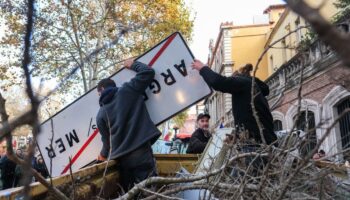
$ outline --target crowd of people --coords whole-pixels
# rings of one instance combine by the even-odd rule
[[[9,158],[6,152],[4,152],[0,157],[0,165],[1,185],[0,185],[2,190],[15,187],[21,186],[21,179],[23,172],[22,166],[16,163],[10,159]],[[31,164],[34,169],[39,172],[42,176],[46,178],[48,177],[48,173],[42,157],[39,155],[37,156],[32,158],[32,162]],[[17,157],[22,159],[26,156],[27,152],[25,149],[18,148],[15,153]],[[32,180],[35,181],[34,177]]]

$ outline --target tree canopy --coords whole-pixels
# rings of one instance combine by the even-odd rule
[[[191,40],[193,24],[190,7],[186,6],[183,0],[108,0],[92,1],[86,0],[66,1],[36,0],[36,14],[34,28],[34,32],[32,36],[33,58],[31,67],[32,75],[49,79],[55,78],[59,80],[66,76],[74,67],[78,66],[80,70],[59,89],[64,92],[68,91],[72,94],[80,95],[95,86],[98,80],[111,74],[119,68],[118,61],[130,57],[139,55],[168,35],[179,30],[187,40]],[[19,0],[1,0],[0,5],[0,12],[6,28],[6,34],[0,41],[0,54],[6,61],[0,62],[0,73],[3,80],[17,77],[15,68],[20,67],[21,49],[23,45],[23,38],[26,8],[25,1]],[[100,48],[107,43],[117,39],[117,42],[111,48],[107,48],[87,61],[83,59],[94,50]],[[11,67],[12,72],[8,71]]]

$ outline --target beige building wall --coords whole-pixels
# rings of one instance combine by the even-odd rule
[[[269,76],[273,73],[281,66],[293,57],[297,52],[296,48],[297,48],[301,40],[305,38],[308,29],[302,29],[292,34],[276,44],[267,52],[268,74]],[[298,16],[293,12],[288,9],[286,9],[283,13],[273,29],[270,32],[266,43],[265,48],[273,43],[283,37],[290,32],[298,28],[298,27],[305,26],[305,22],[304,19]],[[321,13],[326,19],[331,20],[333,16],[337,13],[337,10],[333,4],[336,0],[330,0],[325,3],[320,11]],[[311,6],[316,7],[320,5],[321,0],[306,0]]]
[[[311,7],[318,8],[321,6],[320,12],[322,16],[326,18],[327,20],[331,20],[334,15],[338,12],[338,10],[334,5],[335,2],[337,2],[337,0],[305,0]]]
[[[232,56],[232,59],[234,63],[234,71],[238,69],[245,64],[250,63],[254,66],[256,65],[258,59],[262,54],[267,37],[267,33],[269,32],[270,28],[269,24],[262,24],[260,25],[236,26],[231,29]],[[261,62],[258,67],[258,70],[255,76],[264,81],[268,76],[268,68],[266,56],[264,56]]]

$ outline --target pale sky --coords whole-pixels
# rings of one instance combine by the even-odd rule
[[[195,19],[193,33],[193,41],[189,45],[195,57],[206,63],[208,56],[208,52],[209,40],[212,39],[216,40],[221,22],[232,21],[234,25],[253,24],[253,18],[257,16],[262,16],[265,9],[270,5],[283,3],[283,0],[213,0],[184,0],[192,8],[195,15]]]

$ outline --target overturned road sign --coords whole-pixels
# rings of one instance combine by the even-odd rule
[[[158,125],[208,96],[212,91],[196,70],[193,70],[190,65],[194,57],[180,33],[176,32],[168,37],[144,54],[140,56],[137,60],[146,64],[153,68],[156,73],[155,78],[146,91],[145,96],[145,102],[151,118],[156,125]],[[37,139],[39,148],[49,172],[51,167],[53,177],[67,173],[71,167],[73,172],[90,163],[97,158],[102,147],[101,139],[96,124],[96,117],[99,107],[97,90],[94,88],[63,109],[41,125],[42,131]],[[134,71],[124,68],[110,77],[116,82],[118,86],[134,77],[136,73]]]

